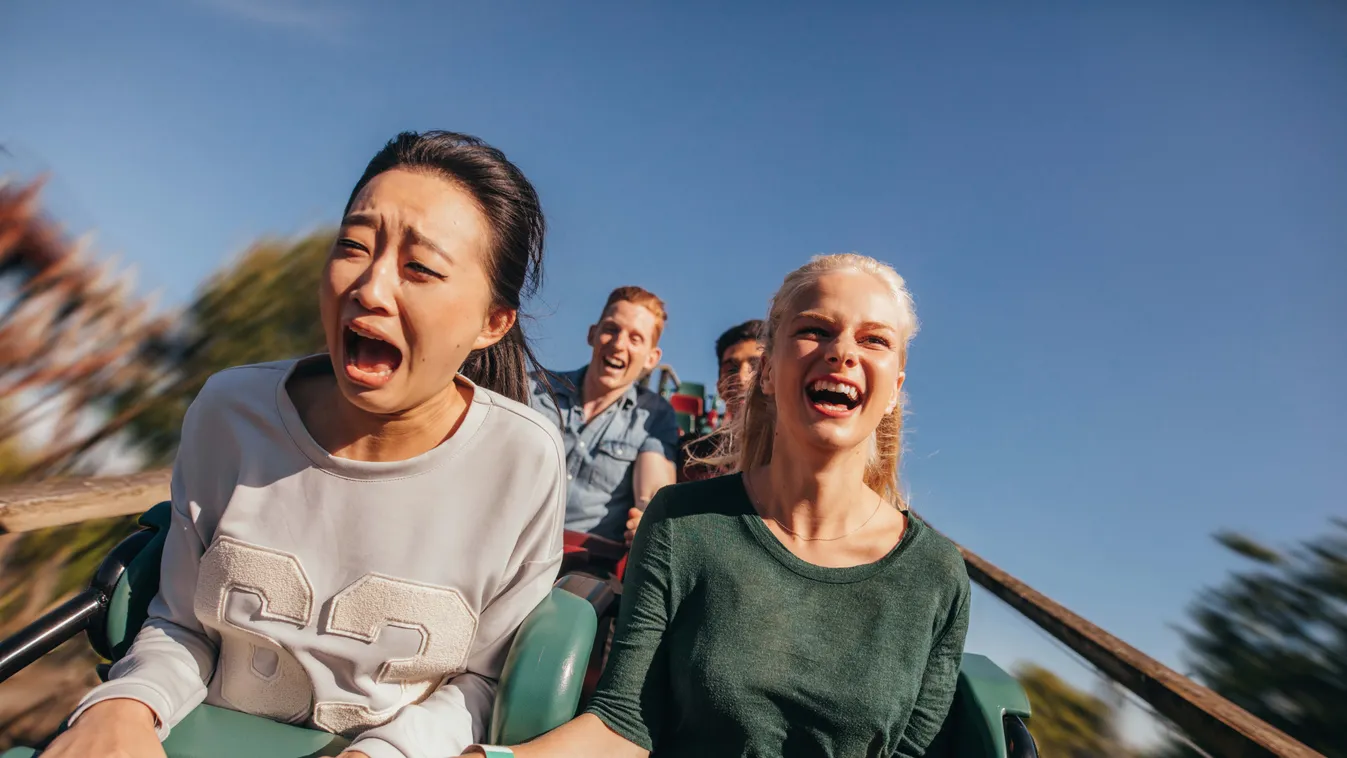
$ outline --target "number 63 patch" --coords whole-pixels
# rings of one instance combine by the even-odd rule
[[[216,675],[221,678],[220,694],[234,709],[293,724],[309,716],[315,690],[304,668],[280,642],[255,628],[246,628],[225,617],[230,593],[247,593],[261,599],[260,619],[303,628],[315,623],[314,589],[297,557],[225,536],[217,539],[202,557],[193,608],[199,620],[214,620],[222,633]],[[375,683],[400,685],[402,692],[395,707],[377,712],[365,704],[324,700],[312,705],[312,723],[329,732],[348,735],[388,722],[402,706],[420,700],[448,676],[464,671],[478,619],[457,590],[414,582],[376,573],[367,573],[333,596],[319,629],[322,633],[343,636],[373,645],[384,627],[400,627],[420,633],[420,645],[414,656],[384,660],[375,677]]]

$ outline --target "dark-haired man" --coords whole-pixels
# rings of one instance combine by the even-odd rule
[[[674,410],[666,400],[650,390],[635,385],[640,377],[658,366],[661,354],[658,344],[667,316],[661,299],[637,286],[618,287],[610,294],[598,322],[589,328],[588,343],[592,349],[590,364],[574,371],[532,377],[531,405],[550,418],[559,419],[567,457],[568,493],[565,528],[630,543],[645,505],[661,487],[674,482],[679,434]]]
[[[757,371],[764,348],[763,331],[765,323],[757,318],[732,327],[720,335],[715,344],[718,367],[717,391],[725,403],[727,420],[740,412],[749,384]],[[680,480],[695,480],[717,475],[716,471],[702,464],[687,462],[680,472]],[[705,456],[711,452],[709,443],[698,440],[688,445],[684,451],[684,458]]]
[[[763,320],[753,319],[726,330],[716,341],[716,350],[718,366],[717,390],[726,404],[727,416],[731,417],[739,411],[748,385],[757,370],[764,347],[762,332],[764,325]]]

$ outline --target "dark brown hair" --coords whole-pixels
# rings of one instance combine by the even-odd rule
[[[518,310],[523,299],[535,293],[541,285],[545,228],[545,220],[536,191],[524,174],[499,150],[470,135],[445,131],[431,131],[422,133],[404,132],[388,142],[372,159],[352,191],[344,212],[348,212],[357,195],[375,176],[398,167],[433,172],[461,185],[474,196],[492,231],[492,250],[487,271],[495,304]],[[530,367],[539,365],[524,333],[520,317],[500,342],[469,354],[460,372],[476,384],[520,402],[528,403]]]

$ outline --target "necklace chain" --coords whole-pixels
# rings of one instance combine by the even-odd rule
[[[884,502],[882,498],[876,496],[877,502],[875,508],[867,519],[857,526],[849,531],[840,535],[832,537],[804,537],[792,530],[775,517],[764,517],[775,523],[781,530],[802,541],[836,541],[851,536],[866,526],[874,517],[878,513]],[[754,493],[746,474],[744,474],[745,489],[750,501],[761,514],[764,509],[763,505]]]

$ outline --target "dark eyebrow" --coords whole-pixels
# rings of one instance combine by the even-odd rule
[[[405,234],[415,245],[426,248],[448,262],[452,264],[455,258],[424,234],[414,227],[407,226],[403,228]],[[357,226],[371,228],[377,228],[381,225],[379,219],[371,214],[360,212],[354,212],[345,216],[342,221],[342,227]]]
[[[378,226],[376,218],[372,215],[360,212],[348,213],[342,220],[341,226],[361,226],[373,228]]]
[[[408,226],[405,230],[406,235],[417,245],[428,249],[451,264],[455,262],[453,256],[414,227]]]

